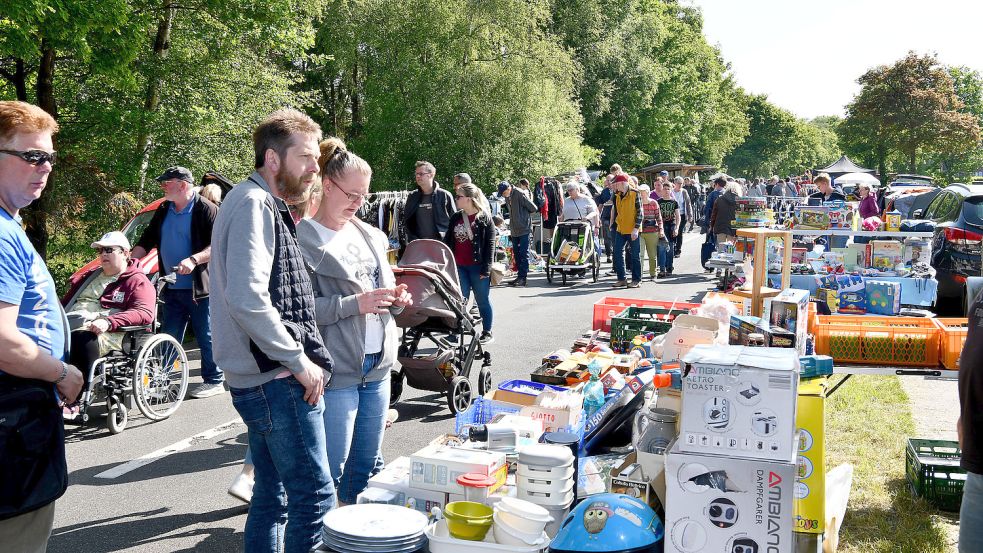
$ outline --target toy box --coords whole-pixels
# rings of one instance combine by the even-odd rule
[[[683,382],[679,445],[681,451],[709,453],[756,459],[791,460],[794,452],[794,417],[799,368],[799,353],[789,349],[731,346],[697,345],[683,359],[688,370]]]
[[[844,264],[846,271],[852,271],[867,267],[867,248],[868,244],[857,244],[851,243],[842,249],[844,257]]]
[[[866,311],[866,297],[864,279],[857,275],[842,275],[837,277],[838,313],[847,314],[864,314]]]
[[[918,238],[906,238],[904,245],[904,256],[903,261],[906,266],[910,266],[915,263],[922,263],[926,265],[930,265],[930,259],[932,248],[929,240]]]
[[[799,385],[796,424],[798,428],[798,451],[794,492],[794,530],[805,533],[822,534],[825,529],[825,472],[824,443],[826,381],[812,381]]]
[[[824,206],[798,206],[796,209],[796,227],[801,229],[824,230],[829,229],[830,221],[828,208]]]
[[[792,289],[786,289],[776,296],[765,300],[763,311],[763,317],[769,331],[777,331],[777,329],[784,329],[794,337],[795,346],[800,355],[804,354],[808,322],[808,313],[810,293],[806,290]],[[770,332],[774,335],[781,334],[778,332]]]
[[[730,321],[728,343],[732,345],[740,345],[744,346],[748,345],[748,339],[751,333],[761,333],[760,326],[762,318],[748,315],[732,315]]]
[[[829,224],[829,228],[834,229],[843,229],[850,228],[852,221],[852,210],[847,202],[837,201],[824,202],[824,206],[828,209]]]
[[[896,315],[900,313],[901,283],[890,281],[868,280],[866,283],[866,309],[868,313],[883,315]]]
[[[783,461],[747,460],[715,455],[686,452],[679,449],[679,441],[667,456],[665,473],[666,485],[666,529],[664,548],[666,553],[694,553],[699,552],[740,553],[793,552],[793,502],[795,479],[795,467],[791,456]]]
[[[870,242],[871,248],[871,267],[875,268],[882,271],[893,271],[897,265],[902,264],[904,260],[903,250],[904,250],[903,244],[899,241],[891,240],[874,240]]]
[[[457,481],[457,477],[466,473],[473,472],[494,477],[499,481],[488,490],[492,493],[506,483],[507,466],[504,453],[490,451],[435,445],[429,445],[410,456],[410,486],[414,488],[446,493],[464,494],[464,489]]]

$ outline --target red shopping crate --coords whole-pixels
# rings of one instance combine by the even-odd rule
[[[634,298],[602,297],[594,303],[593,312],[592,329],[610,332],[612,317],[616,316],[629,307],[657,307],[672,310],[690,310],[698,308],[700,304],[695,303],[672,301],[653,300]]]

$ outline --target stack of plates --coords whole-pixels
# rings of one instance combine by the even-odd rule
[[[323,519],[322,540],[323,544],[332,550],[341,553],[410,553],[420,549],[426,545],[427,539],[424,532],[428,524],[428,518],[422,512],[399,506],[380,504],[357,504],[339,508],[329,512]]]

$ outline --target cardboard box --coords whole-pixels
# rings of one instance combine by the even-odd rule
[[[808,323],[810,294],[808,290],[786,289],[776,296],[765,300],[762,317],[767,325],[767,329],[785,329],[794,336],[795,348],[799,351],[799,355],[804,355]],[[773,330],[772,334],[781,335]]]
[[[865,284],[866,288],[866,311],[869,313],[892,316],[899,314],[901,307],[901,282],[889,281],[868,280]]]
[[[728,340],[729,344],[746,346],[748,343],[748,338],[752,333],[761,333],[760,324],[762,320],[760,317],[738,315],[732,315],[730,321],[729,335]]]
[[[683,382],[679,443],[680,451],[716,454],[756,459],[791,460],[795,449],[795,407],[799,370],[799,355],[795,350],[774,348],[698,345],[683,358],[688,370]]]
[[[457,477],[465,473],[474,472],[495,477],[499,482],[490,488],[490,494],[505,484],[507,472],[507,464],[503,453],[482,450],[443,446],[430,445],[411,455],[410,486],[414,488],[446,493],[464,494],[464,488],[457,483]]]
[[[667,454],[665,475],[667,488],[665,553],[715,553],[776,552],[787,553],[793,551],[793,495],[795,468],[790,456],[786,462],[738,459],[715,455],[681,452],[678,443]]]
[[[800,357],[800,387],[802,379],[810,379],[833,374],[834,365],[832,357],[825,355],[809,355]],[[802,393],[800,388],[799,395],[801,399]]]
[[[700,344],[714,344],[720,324],[715,319],[693,315],[684,314],[676,317],[671,328],[664,338],[664,346],[662,361],[667,362],[679,360],[694,346]]]
[[[878,269],[888,271],[893,271],[897,265],[902,264],[904,260],[904,246],[900,241],[888,240],[874,240],[870,242],[872,250],[871,255],[871,266]]]
[[[821,534],[825,532],[825,491],[826,487],[824,450],[825,418],[825,398],[827,381],[811,381],[799,384],[796,422],[799,432],[799,442],[794,493],[794,529],[798,532]]]
[[[409,482],[411,462],[409,457],[402,456],[386,465],[384,469],[368,480],[366,497],[359,496],[359,503],[378,503],[383,502],[403,506],[409,506],[429,516],[431,508],[436,506],[442,509],[448,501],[445,493],[410,487]],[[369,490],[376,490],[389,493],[381,494]]]
[[[648,504],[657,509],[658,502],[656,494],[650,485],[650,480],[656,475],[650,474],[651,466],[648,471],[637,459],[637,454],[632,452],[622,464],[612,469],[610,475],[610,492],[628,495]],[[622,474],[633,465],[637,465],[635,469],[630,475]]]

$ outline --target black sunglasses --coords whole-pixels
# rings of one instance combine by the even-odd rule
[[[56,152],[47,152],[40,150],[33,150],[21,151],[4,149],[0,149],[0,153],[4,153],[18,157],[33,166],[43,165],[46,161],[52,165],[55,165],[56,156]]]
[[[116,247],[100,247],[102,248],[97,248],[97,252],[101,254],[110,254],[115,252],[116,251]]]

